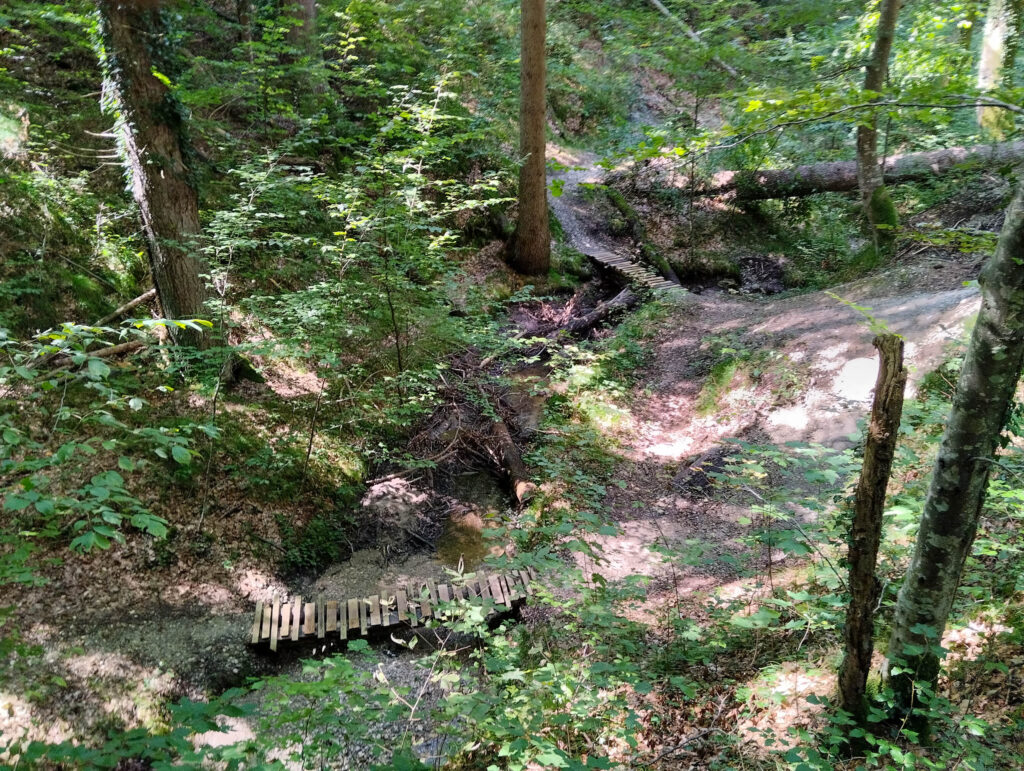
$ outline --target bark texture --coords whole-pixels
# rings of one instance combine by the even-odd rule
[[[893,231],[897,224],[896,210],[884,185],[883,172],[879,163],[877,145],[877,114],[872,111],[858,127],[856,143],[859,187],[866,220],[875,238],[877,251],[882,251],[892,244],[895,235]],[[880,0],[878,28],[870,59],[866,68],[864,88],[866,92],[880,95],[885,85],[898,15],[902,0]]]
[[[837,161],[805,165],[791,168],[750,171],[722,171],[715,174],[703,184],[691,185],[684,175],[673,175],[664,179],[662,183],[693,195],[730,195],[737,200],[761,200],[775,198],[804,196],[828,192],[849,192],[858,190],[857,161]],[[924,152],[890,156],[885,159],[883,174],[885,183],[895,184],[925,180],[968,164],[978,163],[999,164],[1024,160],[1024,142],[1009,142],[969,147],[957,147]]]
[[[960,376],[924,506],[914,553],[898,597],[888,651],[890,666],[897,664],[900,670],[890,670],[890,681],[896,694],[898,709],[910,714],[915,703],[915,681],[935,687],[940,661],[934,650],[946,626],[960,577],[974,538],[988,482],[993,456],[1008,415],[1024,361],[1024,260],[1024,184],[1022,180],[1008,208],[996,252],[980,275],[982,303]]]
[[[884,504],[898,437],[907,373],[903,365],[903,340],[891,333],[876,336],[874,345],[881,355],[869,427],[864,452],[863,464],[855,496],[854,514],[848,556],[850,570],[849,587],[851,595],[844,628],[845,652],[839,675],[842,708],[862,723],[865,717],[865,690],[873,652],[874,615],[881,593],[881,586],[875,571],[882,530]]]
[[[611,299],[601,303],[587,314],[573,319],[557,330],[556,334],[580,335],[586,332],[615,313],[629,309],[639,303],[639,296],[634,293],[627,287]]]
[[[202,317],[205,298],[204,267],[195,250],[193,241],[200,231],[197,191],[189,164],[192,153],[186,134],[185,112],[165,83],[153,73],[165,71],[162,53],[170,38],[156,3],[106,0],[100,3],[105,83],[104,90],[116,112],[121,146],[130,177],[132,193],[139,208],[148,247],[150,267],[164,316],[179,319]],[[168,327],[175,342],[203,346],[208,336],[199,332]]]
[[[550,237],[547,200],[545,147],[546,115],[546,21],[545,0],[521,0],[521,28],[520,154],[525,158],[519,174],[518,222],[513,239],[510,264],[518,272],[530,275],[546,274],[550,266]]]
[[[1018,48],[1022,5],[1021,0],[991,0],[987,10],[978,65],[977,86],[980,92],[990,91],[1008,83],[1012,78],[1013,67]],[[1013,126],[1013,117],[1005,111],[993,106],[977,106],[977,121],[979,128],[992,137],[1002,139]]]

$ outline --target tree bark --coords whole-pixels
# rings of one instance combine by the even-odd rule
[[[187,137],[184,110],[164,81],[153,73],[165,74],[160,51],[170,36],[155,1],[102,0],[99,5],[103,46],[104,91],[116,113],[123,154],[130,177],[133,196],[139,208],[154,282],[165,317],[183,319],[202,317],[206,293],[203,279],[204,265],[196,255],[193,241],[200,231],[198,195],[189,163],[193,154]],[[169,327],[173,341],[203,348],[209,338],[205,333]]]
[[[897,709],[908,715],[914,708],[919,684],[935,687],[940,663],[936,651],[948,619],[962,572],[976,532],[994,455],[1024,364],[1024,263],[1019,256],[1024,253],[1024,180],[1020,180],[1014,197],[1009,206],[996,251],[980,276],[982,303],[960,375],[924,507],[914,553],[898,597],[888,651],[889,679],[896,695]]]
[[[493,421],[491,428],[489,453],[494,459],[496,464],[508,477],[510,486],[518,502],[522,503],[528,499],[537,487],[530,479],[530,473],[522,459],[521,455],[513,440],[506,424],[500,417]]]
[[[520,109],[520,153],[524,158],[519,177],[518,222],[513,237],[510,264],[516,271],[529,275],[542,275],[550,268],[550,238],[547,196],[545,147],[546,133],[546,23],[545,0],[521,0],[521,80]]]
[[[867,223],[875,240],[876,250],[879,254],[890,251],[895,237],[894,229],[898,223],[895,207],[884,184],[883,173],[879,163],[877,147],[877,113],[872,111],[858,127],[856,140],[858,179],[862,205]],[[870,60],[866,68],[864,90],[875,99],[880,98],[887,76],[889,59],[894,39],[897,19],[902,0],[880,0],[879,22]]]
[[[903,365],[903,340],[893,333],[876,336],[873,344],[881,354],[861,473],[856,491],[848,558],[850,569],[849,587],[851,595],[844,629],[845,653],[839,674],[841,706],[861,724],[865,718],[865,690],[873,652],[874,615],[881,593],[881,585],[875,573],[878,552],[881,539],[885,498],[895,452],[903,403],[907,372]]]
[[[601,303],[588,314],[574,319],[559,328],[555,334],[563,334],[578,335],[589,330],[614,313],[631,308],[639,303],[639,297],[627,287],[610,300]]]
[[[986,16],[978,65],[977,86],[980,92],[991,91],[1012,81],[1013,67],[1019,45],[1021,10],[1021,0],[991,0]],[[976,112],[978,127],[989,136],[1001,140],[1013,126],[1013,117],[997,107],[979,105]]]
[[[760,200],[776,198],[804,196],[828,192],[849,192],[858,190],[857,161],[838,161],[805,165],[792,168],[750,171],[723,171],[715,173],[707,182],[691,185],[684,175],[673,175],[661,180],[662,184],[678,189],[681,193],[698,196],[729,195],[736,200]],[[967,147],[958,147],[886,157],[883,170],[884,181],[889,184],[896,184],[926,180],[971,163],[994,165],[1024,160],[1024,141]]]

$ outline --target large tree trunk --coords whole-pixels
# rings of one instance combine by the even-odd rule
[[[879,254],[890,251],[895,236],[894,229],[898,223],[895,207],[884,184],[883,173],[878,160],[877,141],[877,115],[873,110],[858,127],[856,144],[859,188],[865,217],[875,242],[876,250]],[[878,99],[884,87],[888,69],[888,63],[893,43],[898,13],[902,0],[880,0],[880,12],[877,32],[870,60],[866,68],[864,89]]]
[[[518,272],[530,275],[546,274],[550,266],[550,237],[546,188],[545,132],[546,128],[546,53],[545,48],[546,26],[545,0],[521,0],[521,87],[520,110],[520,152],[524,159],[519,178],[518,221],[513,237],[510,264]]]
[[[839,675],[842,708],[863,724],[865,716],[865,689],[873,652],[874,630],[874,615],[881,593],[881,586],[875,571],[882,530],[885,497],[897,443],[907,372],[903,365],[903,340],[893,333],[876,336],[873,344],[879,350],[880,360],[861,473],[856,491],[848,557],[850,572],[849,586],[851,595],[844,629],[845,653]]]
[[[812,164],[786,169],[717,172],[705,182],[691,185],[687,177],[673,173],[659,177],[658,184],[675,188],[685,194],[701,196],[728,195],[737,200],[759,200],[810,195],[828,192],[850,192],[858,189],[857,164],[854,160]],[[883,171],[884,181],[889,184],[922,181],[972,163],[995,165],[1024,160],[1024,141],[995,144],[953,148],[891,156],[885,159]]]
[[[122,148],[130,176],[133,196],[140,210],[154,282],[164,316],[174,319],[202,318],[206,294],[203,279],[204,265],[196,254],[194,239],[199,233],[198,195],[189,163],[192,153],[186,134],[185,112],[165,83],[153,73],[169,71],[157,53],[170,37],[156,3],[151,0],[104,0],[100,3],[105,89],[116,111]],[[170,327],[174,342],[203,346],[208,338],[204,333]]]
[[[896,694],[898,708],[908,714],[916,702],[915,682],[935,687],[940,663],[935,651],[947,623],[960,577],[976,532],[995,451],[1024,365],[1024,262],[1019,258],[1024,252],[1024,179],[1008,208],[996,252],[980,275],[982,303],[958,382],[924,506],[913,558],[899,593],[888,650],[890,681]]]
[[[977,86],[980,92],[992,91],[1012,79],[1012,71],[1018,48],[1018,39],[1020,31],[1021,0],[991,0],[986,16],[978,65]],[[1013,126],[1012,115],[994,106],[978,106],[977,111],[977,121],[979,128],[993,138],[1002,139]]]

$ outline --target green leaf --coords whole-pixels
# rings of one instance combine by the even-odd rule
[[[97,358],[90,358],[87,367],[89,374],[95,378],[102,379],[107,377],[110,373],[110,368],[101,360]]]
[[[186,448],[180,445],[175,445],[170,449],[174,460],[178,463],[184,465],[190,465],[192,461],[192,453]]]

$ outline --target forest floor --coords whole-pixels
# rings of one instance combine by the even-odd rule
[[[635,611],[638,617],[654,622],[684,595],[696,598],[738,579],[737,561],[778,560],[780,555],[749,555],[741,540],[749,504],[716,502],[701,494],[689,468],[697,458],[722,463],[714,449],[730,438],[772,443],[803,439],[838,448],[856,444],[857,423],[868,411],[877,367],[865,314],[820,292],[782,296],[747,295],[741,290],[692,293],[669,305],[652,340],[649,364],[624,402],[623,418],[610,428],[620,458],[605,502],[620,534],[594,537],[604,552],[604,564],[583,566],[612,580],[632,575],[649,575],[648,603]],[[0,684],[0,735],[12,736],[24,731],[51,741],[117,726],[158,723],[161,705],[167,698],[203,695],[253,675],[296,666],[289,654],[271,662],[246,646],[252,604],[275,593],[337,587],[357,582],[385,584],[403,577],[435,576],[443,559],[421,554],[403,564],[381,565],[370,552],[303,585],[290,586],[245,549],[250,532],[273,537],[272,511],[249,507],[213,520],[205,548],[170,555],[139,544],[98,556],[66,555],[63,565],[46,569],[49,585],[23,593],[16,618],[26,642],[40,645],[46,653],[14,662],[6,684]],[[831,290],[905,337],[912,389],[942,361],[978,304],[978,291],[962,283],[977,276],[979,258],[940,259],[920,253],[896,265]],[[577,184],[596,179],[595,156],[557,150],[553,155],[568,166],[563,195],[552,201],[570,243],[582,251],[602,243],[603,224],[590,218]],[[658,547],[688,544],[705,550],[698,568],[666,564]],[[414,666],[388,661],[389,678],[419,678]]]

